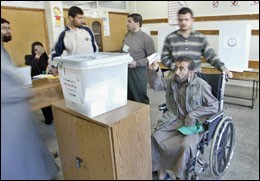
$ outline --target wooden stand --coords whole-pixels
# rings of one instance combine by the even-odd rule
[[[60,155],[64,179],[74,180],[77,179],[92,180],[131,179],[138,180],[143,179],[148,180],[152,179],[151,147],[150,130],[150,110],[148,105],[130,101],[129,100],[127,105],[101,115],[91,119],[71,110],[66,108],[64,99],[52,104]]]

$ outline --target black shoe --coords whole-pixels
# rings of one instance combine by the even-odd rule
[[[57,152],[52,152],[53,157],[56,158],[59,156]]]
[[[153,171],[152,174],[152,180],[158,180],[158,171]]]
[[[53,121],[51,120],[45,120],[45,124],[49,125],[52,124]]]

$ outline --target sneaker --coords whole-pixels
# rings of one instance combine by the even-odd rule
[[[167,172],[165,176],[163,179],[164,180],[171,180],[171,178],[169,174]]]
[[[169,173],[166,173],[166,174],[162,180],[167,180],[171,180],[171,175],[170,177]],[[157,180],[160,180],[162,179],[159,179],[159,174],[157,177]]]

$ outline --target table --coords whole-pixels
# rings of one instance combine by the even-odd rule
[[[54,80],[44,79],[40,79],[36,80],[33,80],[32,83],[32,87],[31,89],[33,93],[33,97],[30,100],[30,102],[32,106],[32,110],[34,111],[51,105],[51,103],[64,99],[63,95],[62,90],[59,79]]]

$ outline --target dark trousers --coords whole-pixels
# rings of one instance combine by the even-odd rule
[[[51,124],[53,121],[53,115],[52,111],[51,106],[49,106],[41,109],[43,113],[45,119],[45,123],[47,124]]]
[[[146,71],[146,67],[138,67],[131,69],[132,68],[128,68],[128,89],[127,96],[128,100],[130,100],[142,103],[149,104],[149,98],[147,94],[147,84]]]

